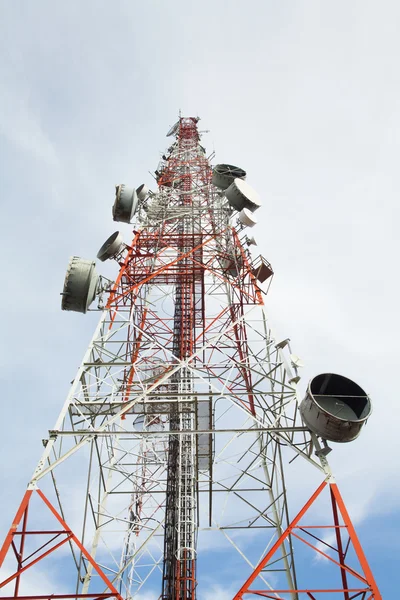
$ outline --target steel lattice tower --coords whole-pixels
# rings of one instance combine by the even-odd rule
[[[0,598],[102,598],[133,599],[148,591],[161,600],[201,600],[204,589],[199,569],[205,539],[220,536],[231,550],[224,549],[224,565],[232,561],[231,575],[221,574],[221,580],[241,581],[234,599],[253,596],[286,600],[330,598],[374,600],[382,599],[328,464],[329,441],[353,441],[371,412],[370,399],[357,384],[339,375],[328,373],[312,378],[302,403],[297,396],[300,361],[292,352],[289,340],[275,340],[265,312],[265,298],[274,272],[264,257],[251,258],[248,229],[255,224],[254,211],[260,207],[258,196],[244,180],[247,173],[235,166],[218,164],[213,170],[200,141],[197,118],[180,118],[168,134],[173,141],[156,170],[157,191],[118,185],[113,210],[114,220],[129,223],[135,218],[133,241],[125,245],[117,231],[99,250],[99,260],[113,259],[120,267],[115,283],[97,275],[94,262],[72,257],[68,269],[62,298],[62,308],[85,313],[91,302],[102,315],[55,425],[44,442],[44,450],[0,553]],[[295,458],[320,476],[320,485],[297,515],[290,519],[285,474]],[[58,575],[58,588],[31,595],[28,573],[42,564]],[[306,549],[321,554],[332,567],[330,577],[299,567]],[[325,495],[322,513],[313,509]]]

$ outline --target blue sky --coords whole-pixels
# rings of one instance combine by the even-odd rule
[[[303,387],[312,375],[328,370],[352,377],[370,393],[375,410],[360,439],[331,453],[334,470],[385,598],[394,598],[394,557],[399,557],[399,442],[397,412],[398,261],[400,106],[400,76],[398,67],[400,6],[396,2],[342,1],[331,3],[297,1],[203,2],[72,1],[67,2],[4,0],[0,4],[0,178],[2,205],[2,307],[1,381],[3,392],[2,475],[0,531],[5,533],[41,450],[41,440],[52,427],[94,328],[97,317],[61,313],[59,294],[70,254],[92,257],[112,230],[111,209],[115,183],[152,184],[151,175],[168,141],[164,136],[181,108],[183,115],[200,115],[206,149],[216,151],[216,161],[238,164],[247,170],[250,184],[260,193],[263,203],[254,232],[259,250],[272,264],[276,273],[266,305],[275,329],[292,340],[293,349],[304,361]]]

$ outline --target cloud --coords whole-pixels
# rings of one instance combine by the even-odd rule
[[[218,597],[218,600],[231,600],[233,595],[238,589],[233,589],[232,585],[220,585],[216,584],[207,589],[202,593],[204,600],[214,600]]]
[[[58,160],[54,146],[43,128],[38,117],[26,103],[24,90],[19,90],[17,94],[10,93],[10,90],[2,86],[0,97],[0,135],[3,135],[12,145],[16,146],[17,151],[20,150],[30,153],[33,158],[52,165],[57,164]]]

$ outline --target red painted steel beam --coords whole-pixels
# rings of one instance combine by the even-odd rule
[[[116,594],[111,592],[107,593],[71,594],[56,594],[40,595],[18,596],[18,600],[64,600],[73,599],[71,600],[80,599],[105,600],[111,598],[117,598]],[[6,597],[1,597],[1,600],[16,600],[16,596],[8,596]]]
[[[243,594],[246,595],[251,594],[275,599],[273,600],[278,600],[275,595],[278,593],[282,594],[299,593],[315,594],[316,593],[341,593],[345,592],[350,593],[364,593],[369,591],[369,588],[350,588],[320,589],[304,588],[302,589],[296,589],[292,590],[288,589],[274,589],[273,591],[257,590],[249,590]]]
[[[6,585],[16,578],[21,576],[20,575],[59,548],[72,538],[72,535],[68,535],[66,538],[48,550],[32,561],[23,567],[18,569],[15,573],[8,577],[7,579],[0,582],[0,589]]]
[[[292,531],[293,529],[318,497],[326,486],[327,484],[324,480],[321,484],[297,515],[289,526],[282,534],[259,564],[234,597],[234,600],[240,600],[243,596],[243,594],[249,592],[248,588],[254,581],[272,557]]]
[[[18,527],[22,517],[27,507],[31,497],[33,490],[27,490],[24,496],[20,506],[17,511],[11,527],[6,537],[2,547],[0,551],[0,568],[2,565],[5,557],[8,551],[12,541],[15,533]]]
[[[340,537],[340,544],[338,544],[339,562],[296,534],[294,530],[299,528],[298,523],[307,511],[316,500],[328,483],[323,482],[262,560],[235,596],[234,600],[242,599],[246,595],[256,595],[276,599],[276,593],[307,593],[311,599],[313,593],[343,593],[345,600],[350,600],[350,593],[371,593],[370,600],[382,600],[381,596],[366,559],[342,498],[336,484],[329,484],[334,507],[338,508],[354,548],[364,575],[363,577],[353,569],[344,564],[345,554],[342,547]],[[249,590],[250,586],[261,572],[284,541],[290,534],[306,544],[339,567],[341,571],[343,587],[339,589],[300,589]],[[367,585],[362,588],[349,588],[347,582],[346,571]],[[335,524],[331,526],[340,536],[339,514],[333,510]],[[304,525],[301,529],[305,529]]]
[[[106,587],[108,587],[110,591],[114,593],[116,598],[119,600],[123,600],[122,596],[118,592],[99,566],[92,557],[75,535],[71,531],[71,537],[82,553],[88,561],[92,566],[102,580]],[[38,489],[37,492],[43,501],[47,506],[52,513],[62,526],[67,530],[69,529],[66,523],[49,501],[40,489]]]
[[[349,534],[355,551],[364,573],[373,593],[374,600],[382,600],[382,597],[380,593],[371,570],[360,543],[354,527],[348,513],[342,497],[336,484],[331,484],[330,487],[332,494],[334,497],[344,522],[348,529]]]
[[[341,568],[341,575],[343,588],[348,588],[347,574],[345,568],[345,555],[343,551],[342,539],[341,535],[341,531],[339,527],[339,519],[336,501],[331,486],[330,488],[331,498],[333,515],[335,524],[335,531],[337,546]],[[344,600],[350,600],[349,593],[348,591],[344,591]]]

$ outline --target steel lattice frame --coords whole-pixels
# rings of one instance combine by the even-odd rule
[[[243,581],[253,572],[235,598],[250,594],[273,598],[313,598],[322,590],[298,588],[293,548],[296,523],[290,521],[283,464],[297,456],[319,471],[324,484],[335,485],[326,459],[317,439],[300,421],[296,388],[300,376],[290,359],[290,344],[276,341],[268,324],[264,303],[266,291],[256,279],[256,269],[245,243],[245,231],[234,223],[224,195],[212,183],[212,170],[200,142],[196,118],[179,118],[174,141],[156,172],[159,189],[140,205],[132,242],[115,257],[121,269],[114,285],[104,288],[99,298],[100,321],[36,469],[0,555],[2,562],[12,545],[17,559],[17,570],[0,585],[18,597],[28,542],[35,538],[27,530],[28,504],[38,488],[42,499],[62,526],[62,543],[70,548],[73,561],[70,578],[75,581],[73,594],[53,597],[132,599],[157,584],[163,600],[184,600],[196,598],[198,541],[202,533],[223,536],[243,563]],[[369,570],[365,577],[365,591],[349,591],[342,540],[337,538],[342,586],[340,590],[324,590],[343,598],[381,598]],[[244,540],[262,536],[263,546],[256,559]],[[41,529],[40,534],[50,536],[49,548],[56,550],[60,542],[54,530]],[[341,526],[336,508],[337,496],[333,495],[336,534]],[[74,537],[67,524],[69,516],[79,527]],[[71,496],[84,498],[75,511],[71,505]],[[19,550],[13,541],[18,534],[22,541]],[[354,545],[355,534],[351,528],[349,536]],[[249,589],[254,580],[258,588]]]

